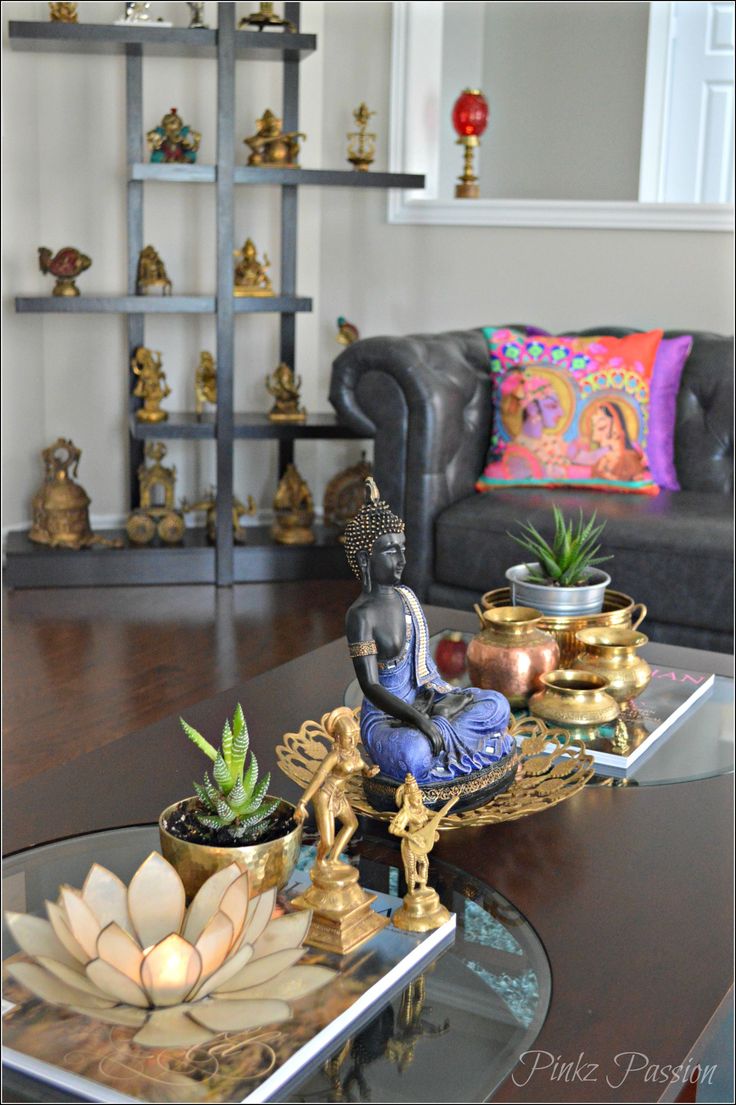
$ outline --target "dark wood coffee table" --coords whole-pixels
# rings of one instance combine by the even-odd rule
[[[494,1095],[495,1101],[639,1101],[694,1100],[694,1087],[653,1081],[652,1069],[698,1062],[703,1034],[728,997],[732,978],[732,774],[722,774],[692,781],[640,787],[589,787],[562,805],[515,822],[443,835],[435,854],[496,888],[529,919],[547,950],[552,972],[552,998],[547,1019],[533,1047],[568,1068],[519,1066]],[[163,806],[191,791],[191,780],[202,774],[201,756],[184,738],[173,715],[6,792],[4,803],[4,850],[6,854],[54,839],[111,827],[154,822]],[[274,749],[282,734],[340,704],[353,671],[342,639],[203,702],[187,712],[190,723],[216,734],[237,700],[243,704],[260,767],[274,771],[274,787],[293,800],[296,788],[277,771]],[[647,655],[657,663],[731,675],[727,656],[650,645]],[[430,630],[475,628],[473,616],[428,607]],[[646,1057],[647,1064],[621,1081],[622,1066],[633,1051]],[[371,831],[381,836],[384,827],[371,821]],[[692,760],[698,761],[697,739],[693,739]],[[452,1080],[452,1062],[448,1055],[447,1079]]]

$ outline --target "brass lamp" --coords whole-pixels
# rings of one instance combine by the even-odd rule
[[[453,125],[458,135],[457,144],[464,145],[464,169],[455,188],[455,198],[479,198],[478,178],[473,174],[473,162],[474,150],[480,143],[480,137],[486,129],[489,111],[487,101],[480,90],[467,88],[461,93],[453,106],[452,117]]]

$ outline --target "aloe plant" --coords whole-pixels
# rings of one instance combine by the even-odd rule
[[[598,556],[601,547],[597,543],[606,523],[595,525],[596,511],[586,523],[581,508],[577,523],[567,522],[559,508],[554,505],[553,510],[555,529],[552,544],[548,543],[530,522],[521,525],[522,535],[507,534],[516,542],[533,554],[535,561],[541,568],[537,572],[528,564],[528,582],[566,587],[584,584],[590,568],[612,559],[612,556]]]
[[[242,706],[238,703],[231,721],[225,720],[219,751],[208,740],[181,717],[180,722],[187,736],[213,763],[212,781],[206,771],[202,784],[194,783],[195,790],[204,812],[195,811],[195,815],[201,826],[214,830],[224,830],[235,842],[247,835],[251,836],[279,804],[278,799],[266,799],[267,791],[270,784],[270,772],[258,782],[258,763],[252,751],[246,766],[249,743],[249,737]]]

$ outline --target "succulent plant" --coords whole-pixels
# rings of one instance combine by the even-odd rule
[[[528,582],[566,587],[584,584],[590,568],[612,559],[612,556],[597,556],[601,546],[596,543],[605,527],[605,522],[595,526],[596,511],[586,523],[581,508],[577,523],[567,522],[559,508],[554,505],[553,510],[555,530],[551,546],[530,522],[521,525],[522,535],[508,534],[513,540],[532,553],[541,570],[537,572],[529,566]]]
[[[194,783],[195,791],[204,811],[194,813],[201,826],[214,830],[223,830],[235,841],[254,834],[254,830],[266,820],[279,804],[278,799],[266,799],[271,777],[269,772],[258,782],[258,762],[252,751],[246,768],[249,738],[242,707],[238,702],[232,721],[225,721],[220,749],[216,749],[201,734],[181,717],[180,722],[187,736],[213,762],[212,781],[206,771],[202,784]]]

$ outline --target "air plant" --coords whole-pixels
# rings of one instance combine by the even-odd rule
[[[249,743],[248,731],[242,708],[238,702],[232,721],[226,720],[219,751],[209,741],[181,717],[180,722],[187,736],[213,762],[212,781],[206,771],[202,784],[194,783],[194,788],[204,812],[195,812],[196,819],[203,827],[216,831],[222,831],[235,842],[246,836],[252,837],[257,829],[279,805],[279,800],[266,797],[271,778],[269,772],[258,782],[258,763],[252,751],[246,766]]]
[[[528,582],[565,587],[586,584],[590,569],[613,558],[610,556],[598,556],[601,547],[597,543],[606,523],[595,525],[596,511],[586,523],[580,508],[578,523],[567,522],[558,506],[553,506],[555,530],[551,546],[529,521],[522,525],[522,536],[508,534],[513,540],[532,553],[539,568],[527,563]]]

